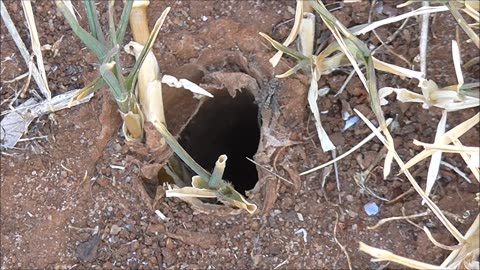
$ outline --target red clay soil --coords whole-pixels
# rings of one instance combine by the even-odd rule
[[[374,230],[366,229],[384,218],[425,212],[419,195],[414,192],[390,204],[370,195],[355,183],[354,176],[363,171],[371,164],[383,146],[375,139],[338,163],[342,203],[338,204],[338,194],[333,171],[328,177],[322,190],[322,171],[299,177],[299,173],[330,160],[331,155],[321,151],[312,116],[307,105],[308,78],[300,73],[286,79],[273,78],[295,64],[286,57],[274,70],[267,61],[275,52],[257,33],[263,31],[277,40],[285,40],[293,23],[295,1],[152,1],[149,9],[150,27],[167,6],[173,7],[153,49],[164,73],[190,79],[221,95],[238,89],[253,96],[244,104],[257,105],[260,115],[244,128],[237,128],[224,143],[261,140],[255,161],[293,183],[288,183],[257,166],[259,182],[249,198],[260,207],[258,213],[218,216],[198,213],[180,199],[163,197],[165,187],[146,181],[142,169],[154,164],[159,158],[145,147],[126,143],[120,132],[121,119],[107,89],[99,91],[89,103],[43,116],[33,122],[24,138],[14,149],[1,151],[1,269],[151,269],[155,268],[182,269],[344,269],[348,267],[345,255],[334,240],[333,233],[338,213],[337,239],[348,251],[353,268],[382,269],[385,263],[370,261],[371,257],[357,250],[359,241],[428,263],[440,264],[449,253],[433,245],[423,231],[405,221],[390,222]],[[64,36],[57,55],[44,51],[49,86],[54,96],[84,86],[98,75],[97,59],[75,36],[52,1],[32,1],[41,44],[52,44]],[[354,78],[342,94],[334,96],[348,75],[349,70],[340,70],[322,78],[318,85],[331,87],[331,92],[319,100],[323,125],[341,154],[350,149],[371,132],[364,124],[358,124],[343,133],[342,100],[373,119],[365,90],[358,79]],[[480,187],[459,155],[445,154],[444,160],[466,172],[472,183],[468,183],[448,168],[442,167],[431,197],[461,232],[465,232],[478,213],[478,204],[474,199]],[[384,110],[386,117],[398,116],[400,127],[393,133],[397,152],[407,161],[422,149],[411,141],[433,142],[441,110],[432,108],[427,111],[417,104],[401,104],[392,98]],[[451,40],[455,38],[455,21],[447,12],[433,15],[428,56],[428,76],[442,86],[456,84],[451,55]],[[1,29],[1,110],[7,110],[13,95],[23,87],[25,80],[7,82],[28,70],[3,23]],[[198,104],[191,94],[181,90],[165,89],[166,115],[169,127],[174,134],[179,134]],[[398,165],[385,181],[382,177],[383,162],[379,162],[366,184],[376,195],[392,199],[409,190],[411,185],[403,174],[397,177]],[[419,23],[411,19],[390,45],[391,49],[406,59],[418,70]],[[348,4],[333,13],[348,27],[367,22],[370,8],[368,1]],[[412,221],[430,229],[435,239],[445,245],[456,245],[455,240],[433,214]],[[20,2],[5,0],[5,4],[26,43],[30,47]],[[389,86],[416,89],[417,83],[379,72],[378,87]],[[384,1],[384,13],[373,12],[373,21],[409,11],[411,7],[394,9],[396,1]],[[477,114],[478,108],[449,113],[448,127],[452,127]],[[411,170],[419,184],[425,186],[428,161],[423,161]],[[463,145],[479,146],[478,126],[461,137]],[[379,59],[406,67],[406,63],[382,48],[376,55]],[[461,43],[462,59],[471,59],[479,54],[472,44]],[[394,33],[401,22],[377,29],[378,35],[385,40]],[[464,71],[466,82],[479,81],[479,64]],[[374,201],[381,209],[377,216],[368,216],[364,210],[364,204]],[[181,139],[195,145],[200,135],[186,131]],[[370,46],[380,45],[374,34],[361,36]],[[223,119],[220,110],[203,122],[213,124]],[[131,68],[134,59],[124,55],[125,65]],[[168,218],[164,221],[154,213],[157,208]],[[252,132],[260,126],[261,137],[256,139]],[[83,25],[87,24],[83,8],[79,8]],[[200,153],[212,150],[206,142]],[[402,268],[391,263],[387,268]],[[218,136],[213,129],[204,131]],[[318,24],[319,33],[326,28]],[[104,13],[101,22],[108,22]],[[461,41],[466,36],[460,30]]]

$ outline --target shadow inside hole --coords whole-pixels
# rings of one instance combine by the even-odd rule
[[[208,171],[212,172],[216,161],[220,155],[226,154],[228,158],[223,178],[234,185],[235,189],[245,195],[245,191],[253,188],[258,180],[258,176],[255,164],[247,160],[246,157],[252,158],[256,152],[258,147],[260,136],[260,130],[258,120],[258,107],[254,102],[254,97],[244,89],[242,92],[237,92],[236,98],[232,98],[227,92],[216,94],[215,97],[205,102],[182,133],[179,142],[194,159],[198,163]]]

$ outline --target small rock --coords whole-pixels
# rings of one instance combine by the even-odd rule
[[[166,243],[166,245],[167,249],[172,250],[174,249],[174,246],[173,241],[169,238],[167,238]]]
[[[365,203],[364,209],[368,216],[374,216],[378,214],[379,213],[379,209],[378,205],[374,202],[370,202],[366,204]]]
[[[106,262],[102,265],[102,269],[104,269],[108,270],[113,269],[113,264],[110,262]]]
[[[167,249],[163,249],[162,252],[163,260],[167,266],[170,266],[176,263],[177,259],[176,253],[174,251]]]
[[[255,221],[252,221],[251,225],[251,229],[254,231],[257,231],[260,227],[260,225],[258,221],[257,220],[253,220]]]
[[[148,259],[149,263],[153,266],[157,266],[158,261],[156,257],[154,256],[150,256]]]
[[[162,224],[151,224],[148,230],[149,230],[150,233],[154,233],[165,232],[165,226]]]
[[[113,235],[117,235],[122,229],[122,228],[114,224],[114,226],[113,224],[110,230],[110,234]]]
[[[97,252],[97,248],[100,241],[101,241],[101,237],[98,235],[96,235],[90,240],[82,243],[77,246],[76,251],[76,256],[80,261],[87,262],[91,262],[95,260]]]

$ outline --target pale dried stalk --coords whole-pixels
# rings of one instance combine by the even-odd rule
[[[28,28],[30,33],[31,40],[33,53],[36,57],[37,66],[42,81],[45,87],[46,92],[42,92],[49,102],[51,99],[51,92],[48,86],[47,78],[42,54],[41,47],[36,26],[32,8],[30,0],[24,0],[26,1],[21,1],[27,23]],[[41,91],[44,88],[40,88]]]
[[[424,147],[424,149],[428,150],[437,151],[441,151],[447,153],[466,153],[470,155],[479,154],[480,152],[480,148],[478,147],[473,147],[452,145],[432,144],[424,143],[414,139],[413,143],[418,146],[420,146]]]
[[[480,174],[478,161],[476,164],[473,162],[473,158],[470,157],[477,157],[477,162],[478,160],[478,154],[475,154],[470,156],[466,153],[460,153],[460,154],[469,168],[471,170],[478,182],[480,182]],[[457,147],[461,147],[463,146],[460,141],[456,138],[450,136],[450,138],[453,144]]]
[[[477,114],[470,118],[448,131],[440,138],[438,143],[443,144],[448,144],[452,142],[451,138],[458,138],[461,136],[480,122],[480,113]],[[424,150],[418,154],[406,163],[404,168],[407,169],[411,167],[419,162],[424,159],[430,156],[435,151],[429,150]],[[400,175],[403,171],[403,168],[400,173]]]
[[[162,87],[160,80],[160,69],[156,58],[152,51],[149,51],[142,65],[139,70],[137,84],[138,95],[140,104],[146,120],[152,122],[156,120],[165,124],[165,119],[163,106]],[[130,41],[124,48],[126,52],[133,55],[137,58],[139,57],[143,49],[144,46],[134,41]]]
[[[371,261],[389,261],[397,263],[411,268],[420,269],[429,269],[442,270],[446,268],[414,260],[400,256],[396,255],[392,252],[372,247],[367,245],[362,242],[359,242],[359,250],[365,252],[375,258]]]
[[[364,139],[352,148],[346,152],[334,159],[321,165],[308,170],[299,174],[301,176],[308,174],[328,166],[344,158],[352,153],[369,141],[375,137],[375,133],[372,133],[369,135]],[[390,118],[386,120],[387,126],[390,125],[390,124],[393,120],[394,119]],[[379,126],[378,130],[380,131],[381,129]]]
[[[147,12],[147,8],[151,2],[148,0],[134,0],[129,18],[129,22],[133,37],[134,41],[142,45],[145,45],[150,35],[150,32],[148,27]]]
[[[296,38],[300,29],[303,18],[303,5],[304,5],[302,0],[297,0],[296,6],[295,19],[294,25],[289,35],[285,41],[283,43],[284,46],[289,46]],[[280,60],[283,55],[283,51],[278,51],[269,61],[272,65],[274,68],[278,64]]]
[[[428,197],[430,193],[437,178],[440,166],[440,164],[442,157],[442,153],[443,152],[439,151],[432,154],[430,165],[428,168],[427,178],[425,192]],[[435,143],[437,143],[441,137],[445,132],[446,123],[447,117],[447,111],[444,110],[442,113],[442,116],[438,124],[436,133],[435,138]]]

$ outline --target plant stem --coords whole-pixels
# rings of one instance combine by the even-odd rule
[[[134,41],[142,45],[146,44],[150,34],[148,26],[147,13],[147,8],[150,2],[149,0],[135,0],[133,4],[132,9],[130,15],[130,27],[132,31]]]
[[[224,170],[226,166],[227,156],[225,155],[221,155],[218,159],[215,164],[215,167],[213,172],[212,175],[208,181],[208,183],[209,187],[214,189],[218,188],[223,176]]]

